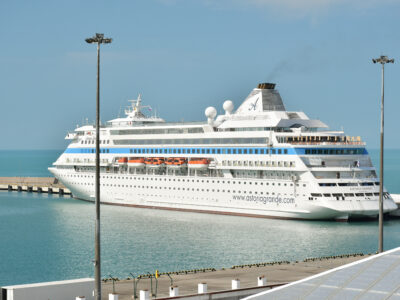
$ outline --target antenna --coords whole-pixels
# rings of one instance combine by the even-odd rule
[[[120,118],[122,108],[123,104],[123,101],[121,101],[120,108],[118,114],[118,118]]]

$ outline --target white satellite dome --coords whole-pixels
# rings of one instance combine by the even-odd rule
[[[213,107],[207,107],[205,111],[205,116],[209,119],[213,119],[215,118],[217,114],[217,110]]]
[[[226,100],[223,104],[223,109],[225,110],[226,114],[231,114],[234,108],[234,105],[232,101],[230,100]]]

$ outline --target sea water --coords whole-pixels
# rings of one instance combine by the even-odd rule
[[[378,238],[377,221],[363,222],[337,223],[329,221],[297,221],[264,219],[144,209],[102,205],[101,209],[102,277],[111,275],[126,278],[130,273],[141,274],[157,270],[164,271],[211,267],[218,268],[241,264],[286,260],[295,261],[310,257],[328,256],[349,253],[372,253],[377,250]],[[0,197],[0,286],[15,284],[59,280],[86,277],[93,277],[94,237],[94,221],[95,213],[93,204],[73,199],[67,196],[62,197],[54,195],[2,191]],[[0,151],[0,176],[51,176],[46,169],[59,155],[61,151],[10,152]],[[400,193],[397,177],[400,166],[400,150],[385,150],[385,186],[391,193]],[[384,234],[385,250],[400,246],[400,220],[387,220],[385,224]],[[369,152],[377,168],[379,151],[373,150]],[[21,164],[18,170],[14,169],[11,161],[17,159]]]

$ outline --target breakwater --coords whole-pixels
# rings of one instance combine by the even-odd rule
[[[68,189],[54,177],[0,177],[0,190],[33,192],[42,193],[56,194],[65,195],[71,195],[70,189]]]

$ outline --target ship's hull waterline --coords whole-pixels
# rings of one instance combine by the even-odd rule
[[[230,193],[215,195],[215,192],[194,192],[188,191],[177,193],[177,188],[181,189],[183,185],[169,186],[173,192],[167,192],[163,189],[156,190],[155,185],[148,188],[132,188],[129,183],[135,181],[134,177],[144,179],[148,182],[154,179],[163,179],[162,176],[141,176],[124,174],[123,178],[117,175],[114,179],[101,179],[101,185],[106,186],[101,191],[101,203],[111,205],[181,211],[227,215],[266,218],[301,220],[328,220],[345,221],[352,219],[375,218],[379,212],[378,200],[363,201],[361,206],[360,201],[326,201],[325,203],[317,202],[311,204],[303,198],[283,198],[279,195],[275,197],[262,197],[256,198],[251,195],[236,197]],[[91,202],[95,201],[94,179],[92,173],[82,174],[87,178],[91,178],[88,183],[81,186],[63,181],[73,194],[74,198]],[[384,212],[393,211],[394,207],[391,201],[384,200]],[[55,177],[62,180],[62,176],[53,168],[49,168]],[[175,176],[176,180],[184,177]],[[115,188],[106,188],[113,185]],[[221,192],[224,187],[220,185]],[[227,192],[229,186],[225,186]],[[116,182],[120,183],[116,187]]]

